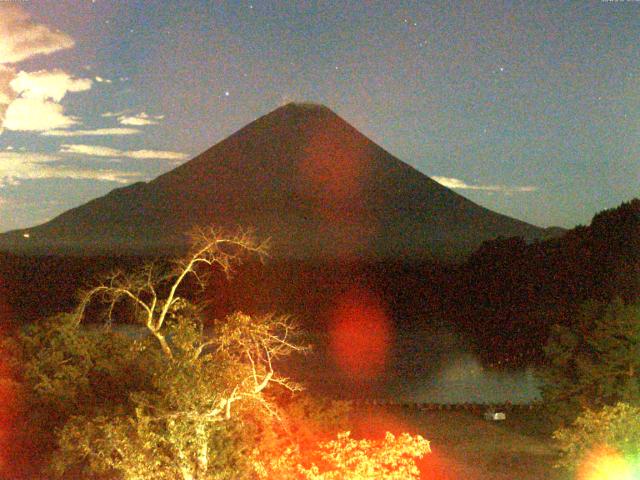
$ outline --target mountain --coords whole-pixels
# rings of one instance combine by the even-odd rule
[[[185,243],[185,233],[196,224],[211,224],[232,229],[239,227],[252,228],[260,238],[271,238],[272,254],[278,257],[305,258],[411,258],[468,252],[485,240],[499,237],[521,236],[528,240],[545,237],[545,230],[486,209],[444,187],[387,152],[326,107],[313,104],[287,104],[254,121],[193,159],[147,183],[142,182],[121,188],[64,213],[42,225],[0,235],[0,249],[27,252],[131,252],[172,250]]]

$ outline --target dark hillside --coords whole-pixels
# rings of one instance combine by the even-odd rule
[[[567,232],[563,237],[529,244],[520,238],[503,238],[486,242],[462,263],[387,261],[370,262],[326,260],[310,261],[270,258],[265,263],[251,262],[242,265],[229,281],[221,275],[214,276],[212,286],[204,294],[209,306],[208,315],[215,319],[237,309],[251,313],[272,311],[294,314],[309,329],[320,335],[325,334],[329,313],[340,298],[351,291],[370,292],[384,306],[395,329],[407,337],[404,353],[420,356],[420,338],[439,328],[455,331],[472,346],[487,364],[511,367],[540,361],[550,326],[556,323],[570,323],[576,308],[587,299],[609,300],[618,296],[630,302],[638,298],[640,291],[640,200],[634,200],[595,216],[591,225],[578,227]],[[50,256],[39,257],[4,255],[0,264],[4,301],[16,321],[28,321],[74,307],[76,290],[94,281],[97,275],[118,267],[128,269],[152,258],[129,256],[64,257]]]
[[[578,226],[559,238],[528,244],[517,238],[505,238],[486,242],[460,266],[456,275],[458,298],[449,298],[446,310],[455,318],[454,323],[470,334],[479,350],[485,353],[485,359],[491,363],[500,361],[515,364],[539,361],[551,325],[557,323],[570,324],[578,306],[590,299],[608,302],[617,297],[631,303],[640,298],[640,200],[635,199],[616,208],[597,213],[589,226]],[[496,356],[492,351],[501,352]]]

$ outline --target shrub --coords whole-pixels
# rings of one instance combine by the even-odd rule
[[[382,440],[352,439],[349,432],[338,433],[337,439],[318,443],[316,448],[310,451],[303,451],[298,447],[290,447],[279,457],[258,469],[261,479],[276,478],[291,480],[407,480],[420,478],[420,472],[415,460],[430,452],[429,442],[419,435],[413,436],[405,432],[397,437],[388,432]]]
[[[606,406],[599,410],[586,410],[568,427],[557,430],[553,437],[558,441],[561,454],[556,466],[572,472],[580,473],[579,478],[613,478],[617,480],[636,479],[640,473],[640,408],[624,403],[618,403],[614,406]]]

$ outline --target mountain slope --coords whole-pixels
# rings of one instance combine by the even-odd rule
[[[258,237],[271,237],[274,256],[305,258],[327,257],[332,258],[414,258],[435,254],[467,252],[485,240],[499,236],[522,236],[528,240],[544,237],[544,230],[486,209],[449,190],[386,152],[326,107],[308,104],[288,104],[256,120],[195,158],[147,183],[138,183],[119,189],[64,213],[44,224],[27,230],[14,231],[0,236],[0,248],[9,250],[110,252],[117,251],[168,250],[185,243],[184,233],[197,224],[213,224],[228,228],[254,228]],[[28,230],[29,238],[22,236]]]

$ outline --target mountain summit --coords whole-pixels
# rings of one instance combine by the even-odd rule
[[[185,243],[185,233],[195,225],[217,225],[224,228],[252,228],[260,238],[271,237],[273,256],[299,258],[417,258],[435,254],[468,252],[485,240],[501,236],[521,236],[529,240],[544,237],[544,230],[486,209],[444,187],[387,152],[326,107],[320,105],[296,103],[283,106],[254,121],[193,159],[147,183],[142,182],[114,190],[102,197],[70,210],[39,226],[0,235],[0,248],[7,250],[50,252],[74,251],[79,252],[167,251]]]

